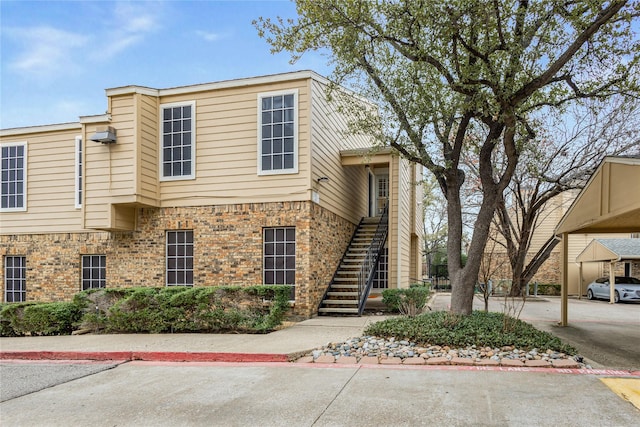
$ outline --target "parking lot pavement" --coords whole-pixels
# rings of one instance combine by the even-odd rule
[[[1,380],[0,395],[0,403],[36,392],[116,367],[119,363],[93,362],[57,363],[49,361],[45,363],[38,362],[20,363],[0,363],[0,376]]]
[[[301,366],[289,363],[231,364],[129,362],[121,365],[0,403],[3,425],[91,426],[323,426],[406,426],[429,425],[466,426],[530,426],[551,425],[574,426],[596,425],[609,426],[636,426],[640,411],[628,402],[616,396],[597,376],[531,372],[477,371],[371,366]]]
[[[594,367],[636,370],[640,369],[640,303],[628,303],[610,304],[604,301],[581,299],[568,299],[568,327],[557,326],[560,319],[560,297],[545,296],[526,300],[518,317],[532,324],[539,329],[552,333],[578,349],[580,354],[589,360]],[[489,298],[489,311],[518,313],[520,300],[514,301],[500,297]],[[450,294],[437,294],[431,302],[432,310],[446,310],[450,303]],[[478,296],[474,300],[474,309],[480,310],[484,309],[484,300]]]

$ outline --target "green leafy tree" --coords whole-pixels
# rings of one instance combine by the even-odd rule
[[[554,111],[586,99],[604,99],[614,94],[638,93],[639,44],[631,29],[640,9],[638,2],[622,1],[493,0],[376,1],[364,0],[297,0],[298,20],[260,19],[255,23],[261,35],[266,37],[274,52],[289,51],[294,61],[307,51],[327,51],[335,67],[332,80],[350,87],[378,104],[378,114],[363,110],[357,121],[357,128],[377,137],[379,144],[393,147],[407,159],[424,165],[435,177],[447,201],[448,235],[447,247],[449,276],[452,283],[451,311],[467,315],[472,312],[473,293],[494,213],[518,165],[522,149],[536,137],[530,116],[545,110]],[[477,150],[479,180],[477,194],[479,205],[468,250],[466,266],[462,264],[463,221],[461,189],[467,175],[462,159],[466,151]]]

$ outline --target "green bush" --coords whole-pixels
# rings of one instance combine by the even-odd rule
[[[212,332],[266,333],[274,329],[282,323],[289,309],[290,286],[222,287],[185,287],[98,289],[84,291],[74,296],[73,302],[57,303],[13,303],[0,305],[0,336],[7,336],[68,334],[78,327],[95,332],[122,333]]]
[[[132,288],[122,292],[90,292],[76,298],[84,302],[86,310],[82,326],[93,330],[114,333],[243,332],[252,333],[262,333],[270,331],[282,323],[289,307],[288,303],[290,288],[285,286],[255,286],[249,287],[231,286],[219,287],[177,288]]]
[[[575,348],[563,343],[560,339],[547,332],[539,330],[527,323],[513,318],[508,322],[510,328],[505,328],[504,314],[492,312],[476,311],[467,316],[456,315],[446,311],[436,311],[426,313],[413,317],[398,317],[375,323],[366,328],[365,334],[383,337],[395,337],[399,339],[404,339],[425,345],[446,345],[460,347],[472,346],[499,348],[506,346],[514,346],[519,349],[529,351],[535,348],[540,349],[549,349],[569,354],[576,354]]]
[[[559,296],[561,293],[561,285],[559,284],[549,283],[551,284],[538,284],[538,295]],[[534,294],[534,284],[530,282],[529,289],[529,294],[532,295]]]
[[[385,289],[382,293],[382,301],[388,309],[393,312],[399,312],[404,315],[413,316],[421,313],[425,308],[430,292],[428,288],[420,284],[410,285],[409,289]]]
[[[82,316],[82,308],[73,302],[53,302],[45,303],[7,304],[3,306],[0,315],[2,328],[1,332],[2,336],[47,335],[55,335],[70,334],[78,324]]]

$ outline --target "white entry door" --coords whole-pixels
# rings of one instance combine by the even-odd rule
[[[379,216],[383,214],[384,209],[387,204],[389,197],[389,178],[388,174],[382,174],[380,175],[376,175],[375,183],[375,216]]]

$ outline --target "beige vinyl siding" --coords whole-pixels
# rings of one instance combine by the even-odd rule
[[[138,129],[140,152],[140,159],[138,163],[138,189],[140,197],[148,200],[154,205],[158,203],[159,193],[158,168],[159,162],[159,116],[158,111],[159,105],[157,97],[145,95],[138,95]]]
[[[11,234],[55,232],[70,232],[82,230],[81,210],[75,207],[76,190],[75,185],[75,155],[76,147],[75,138],[81,135],[81,128],[78,123],[77,128],[50,132],[27,133],[23,135],[13,135],[1,138],[0,143],[27,142],[27,185],[26,198],[27,210],[18,212],[0,212],[0,234]]]
[[[100,125],[94,125],[86,126],[85,133],[85,138],[88,142],[85,145],[85,189],[84,212],[84,226],[88,229],[96,229],[107,228],[110,215],[110,204],[112,201],[109,191],[111,181],[110,160],[110,147],[106,145],[89,141],[89,137],[100,127],[106,126],[107,123]]]
[[[368,213],[368,174],[364,164],[353,166],[342,166],[340,152],[342,150],[365,148],[371,146],[373,142],[360,135],[353,135],[348,132],[348,117],[343,111],[338,111],[337,98],[332,101],[326,100],[325,85],[315,80],[311,80],[312,106],[311,134],[312,142],[312,160],[311,183],[314,189],[319,194],[321,206],[352,222],[357,223]],[[319,177],[328,177],[330,181],[320,183],[316,182]]]
[[[160,104],[196,101],[196,125],[196,178],[192,180],[168,181],[160,182],[160,195],[162,206],[188,206],[216,204],[309,200],[309,167],[310,163],[309,128],[309,93],[307,79],[274,84],[229,88],[211,91],[161,97]],[[298,173],[258,176],[257,171],[258,139],[258,93],[298,89]]]
[[[395,184],[398,189],[397,199],[398,221],[399,245],[396,250],[400,250],[396,254],[399,259],[399,266],[400,270],[399,279],[399,287],[404,288],[408,287],[411,281],[410,273],[411,261],[411,232],[413,228],[413,218],[411,212],[412,191],[414,190],[413,181],[412,170],[408,161],[402,158],[398,158],[397,161],[398,166],[395,170],[396,178]]]

